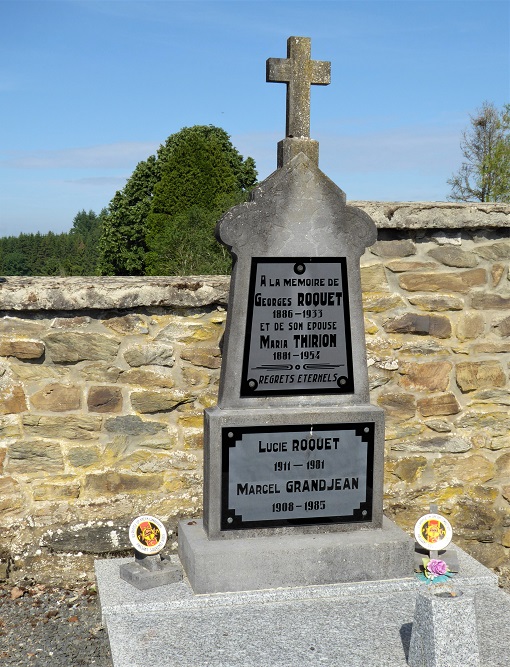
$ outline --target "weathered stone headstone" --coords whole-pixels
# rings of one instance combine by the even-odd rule
[[[278,146],[278,169],[253,191],[250,201],[230,209],[217,226],[218,238],[231,250],[234,260],[220,383],[218,406],[205,411],[204,517],[203,522],[182,522],[179,531],[180,557],[194,591],[200,593],[395,578],[413,574],[413,541],[383,517],[384,411],[370,404],[369,398],[359,260],[366,247],[376,242],[376,225],[366,213],[345,204],[345,194],[318,169],[318,144],[309,137],[310,84],[329,84],[330,64],[310,60],[310,39],[292,36],[288,41],[288,58],[267,61],[267,80],[287,83],[287,136]]]

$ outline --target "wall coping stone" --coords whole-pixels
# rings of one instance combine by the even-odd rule
[[[104,277],[94,276],[92,277],[7,277],[6,282],[0,284],[0,311],[57,311],[129,309],[143,307],[199,308],[206,306],[227,305],[230,279],[228,276],[191,276],[145,277],[132,276]]]
[[[379,229],[425,230],[430,229],[442,229],[449,230],[491,228],[505,228],[510,227],[510,203],[488,203],[472,202],[468,203],[448,202],[391,202],[369,201],[349,201],[348,205],[360,208],[371,216]]]
[[[192,276],[142,277],[132,276],[94,277],[7,277],[6,282],[0,283],[0,311],[60,311],[126,309],[143,307],[194,308],[227,304],[230,280],[229,276]],[[404,202],[349,201],[348,205],[358,207],[370,215],[379,229],[408,230],[462,230],[510,228],[510,203]]]

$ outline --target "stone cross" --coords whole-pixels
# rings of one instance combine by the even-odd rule
[[[301,138],[310,136],[310,85],[328,85],[330,81],[331,62],[325,61],[311,61],[311,39],[306,37],[289,37],[287,43],[287,58],[269,58],[266,62],[266,82],[283,82],[287,84],[286,125],[286,137],[296,137]]]

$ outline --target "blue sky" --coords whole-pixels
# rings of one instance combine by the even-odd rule
[[[232,1],[0,0],[0,235],[69,230],[76,213],[83,209],[99,212],[123,185],[138,162],[153,154],[166,137],[187,125],[210,124],[224,127],[242,154],[254,157],[262,180],[276,168],[276,144],[285,134],[285,85],[265,82],[265,62],[268,57],[285,57],[287,36],[309,36],[312,40],[312,59],[332,61],[332,84],[311,87],[311,137],[320,141],[320,167],[346,192],[348,199],[411,201],[445,200],[449,190],[446,181],[461,163],[459,140],[472,115],[486,99],[500,108],[510,101],[510,2],[506,0],[384,0]]]

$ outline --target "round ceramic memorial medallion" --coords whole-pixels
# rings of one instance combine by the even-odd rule
[[[137,551],[145,555],[151,555],[156,554],[163,549],[167,540],[167,532],[162,522],[158,519],[152,516],[145,515],[135,518],[130,526],[129,533],[130,542]]]
[[[448,520],[439,514],[426,514],[418,519],[415,525],[414,533],[416,540],[422,548],[432,551],[440,551],[445,549],[451,542],[453,535],[453,530]]]

